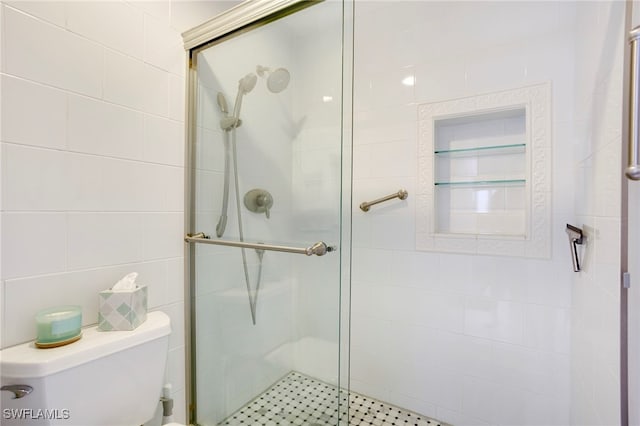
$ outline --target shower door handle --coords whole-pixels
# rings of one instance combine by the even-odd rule
[[[629,103],[628,166],[625,170],[625,174],[629,180],[640,180],[640,119],[639,115],[640,109],[640,26],[636,26],[629,34],[629,42],[631,50],[630,55],[630,79],[629,94],[630,96]]]

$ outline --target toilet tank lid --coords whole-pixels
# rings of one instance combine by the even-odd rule
[[[82,328],[82,337],[79,341],[62,347],[47,349],[36,349],[34,341],[4,349],[0,353],[0,372],[3,377],[28,378],[35,378],[42,377],[62,371],[156,339],[168,336],[171,332],[170,319],[165,313],[157,311],[148,313],[146,321],[133,331],[98,331],[96,326]]]

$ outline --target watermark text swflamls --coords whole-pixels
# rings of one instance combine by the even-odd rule
[[[3,418],[7,420],[65,420],[70,419],[70,409],[33,409],[29,408],[13,409],[5,408],[2,412]]]

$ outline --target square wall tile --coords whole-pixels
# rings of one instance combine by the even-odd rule
[[[125,1],[73,1],[65,4],[67,19],[66,25],[69,30],[111,48],[142,60],[143,42],[143,13]]]
[[[168,115],[169,90],[168,73],[145,63],[140,60],[111,51],[106,50],[105,55],[105,73],[104,96],[106,100],[141,111],[165,117]]]
[[[185,347],[182,346],[169,351],[167,363],[169,375],[168,373],[169,382],[172,386],[172,391],[177,391],[185,388]]]
[[[537,305],[527,305],[525,314],[524,343],[528,346],[540,350],[550,351],[568,354],[570,349],[570,313],[568,309],[556,308]]]
[[[167,267],[167,303],[174,303],[182,301],[185,299],[185,263],[184,258],[182,257],[166,261]]]
[[[143,158],[143,114],[129,109],[101,101],[83,97],[70,95],[69,100],[68,123],[68,150],[100,155],[139,160]]]
[[[149,1],[138,1],[132,2],[132,6],[137,8],[142,11],[147,15],[151,16],[162,22],[166,26],[170,26],[171,14],[171,1],[163,0],[153,0]]]
[[[182,213],[146,213],[142,230],[143,239],[142,246],[143,251],[142,255],[144,260],[179,257],[183,255],[184,245],[183,239],[184,225],[184,218]]]
[[[110,209],[118,209],[118,206],[113,203],[113,199],[108,196],[106,189],[111,181],[108,175],[107,159],[98,156],[82,154],[68,153],[65,160],[66,174],[65,180],[66,184],[65,191],[68,202],[65,207],[67,210],[76,211],[100,211]]]
[[[62,211],[66,210],[68,204],[67,187],[68,180],[66,167],[67,155],[62,151],[2,143],[3,157],[2,183],[3,187],[3,205],[6,210],[15,210],[26,211],[35,210]]]
[[[2,216],[2,279],[6,279],[64,271],[66,267],[66,238],[67,220],[65,213],[16,213],[4,212]]]
[[[11,8],[4,8],[4,65],[7,73],[72,91],[95,97],[101,97],[102,93],[103,60],[104,48],[73,33],[35,19]]]
[[[64,92],[49,87],[6,75],[2,75],[1,80],[2,96],[1,103],[2,120],[1,137],[3,141],[31,145],[35,145],[59,149],[63,149],[66,144],[66,129],[65,125],[67,113],[67,97]]]
[[[62,3],[53,1],[34,1],[8,0],[3,2],[11,7],[22,11],[28,14],[39,18],[61,27],[64,27],[66,23],[66,7],[61,7]]]
[[[166,305],[160,308],[165,313],[170,317],[171,323],[171,331],[169,342],[169,349],[172,350],[180,347],[184,347],[185,343],[184,318],[184,303],[177,303],[175,304]]]
[[[144,122],[144,159],[151,162],[179,166],[183,166],[185,162],[185,147],[184,124],[180,122],[166,119],[149,115],[145,115]]]
[[[185,112],[185,78],[173,75],[169,75],[169,112],[168,117],[176,121],[184,122],[186,113]]]
[[[465,311],[465,321],[464,332],[469,335],[517,344],[523,343],[524,317],[524,305],[519,303],[468,297],[466,302]]]
[[[184,76],[186,59],[187,54],[184,49],[182,39],[178,31],[168,26],[162,21],[147,15],[144,18],[144,61],[161,69],[177,75]]]
[[[139,261],[142,259],[142,237],[140,232],[145,220],[144,214],[130,213],[70,213],[68,217],[68,267],[76,269],[94,267]]]

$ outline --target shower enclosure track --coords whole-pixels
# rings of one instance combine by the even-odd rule
[[[322,256],[337,249],[333,246],[329,246],[325,243],[321,241],[315,243],[308,247],[304,248],[274,245],[261,243],[249,243],[240,241],[218,240],[209,238],[202,233],[199,234],[187,235],[184,240],[189,243],[199,243],[235,247],[272,251],[284,252],[298,254],[303,254],[307,256],[317,255],[318,256]]]

